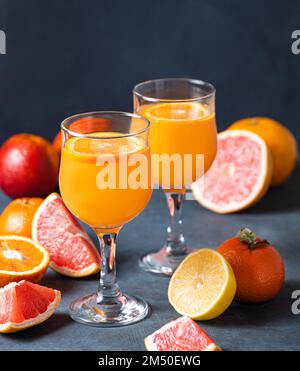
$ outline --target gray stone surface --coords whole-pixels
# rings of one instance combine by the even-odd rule
[[[300,219],[300,173],[298,168],[294,175],[286,185],[277,189],[272,189],[258,205],[245,212],[232,215],[217,215],[203,209],[194,201],[187,201],[184,207],[184,221],[186,238],[191,247],[216,247],[225,239],[235,234],[241,226],[247,226],[254,229],[257,233],[271,241],[281,253],[286,263],[286,282],[283,290],[272,302],[256,305],[249,305],[234,303],[220,318],[200,324],[220,346],[227,350],[300,350],[300,316],[293,315],[291,311],[292,300],[291,295],[292,291],[300,288]],[[49,271],[41,283],[62,290],[62,303],[56,313],[46,322],[36,327],[20,333],[0,336],[0,350],[144,350],[143,338],[169,321],[179,316],[169,304],[167,298],[168,279],[151,275],[143,272],[139,268],[137,262],[139,255],[148,250],[160,247],[165,236],[165,223],[167,219],[167,211],[164,198],[161,192],[155,191],[151,201],[145,211],[135,220],[124,227],[120,235],[117,256],[119,281],[123,289],[130,293],[142,296],[149,302],[152,308],[152,315],[142,322],[128,327],[108,329],[89,327],[74,322],[69,318],[67,309],[71,300],[83,294],[92,292],[97,286],[97,276],[84,279],[69,279]],[[9,201],[1,193],[0,198],[1,209]]]

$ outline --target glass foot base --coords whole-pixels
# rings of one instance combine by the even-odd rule
[[[143,300],[141,298],[130,296],[123,294],[116,302],[109,305],[99,305],[97,302],[97,294],[93,294],[78,299],[71,303],[69,310],[72,319],[83,324],[99,327],[115,327],[129,325],[140,321],[148,315],[150,311],[149,305]]]
[[[171,276],[174,272],[178,266],[186,256],[195,250],[191,249],[187,249],[186,253],[179,255],[170,255],[166,247],[164,247],[160,250],[155,252],[151,252],[144,255],[139,259],[139,266],[144,270],[151,273],[164,276]]]

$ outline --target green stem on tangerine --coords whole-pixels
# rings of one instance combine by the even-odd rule
[[[252,231],[248,228],[240,228],[242,229],[238,232],[236,237],[238,237],[241,241],[242,242],[246,243],[250,249],[254,249],[263,243],[265,244],[269,244],[267,240],[257,240],[257,236],[255,232]]]

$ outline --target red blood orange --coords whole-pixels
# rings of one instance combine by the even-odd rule
[[[41,323],[48,319],[54,312],[60,303],[61,297],[60,291],[39,285],[24,280],[17,283],[13,282],[0,289],[0,333],[9,333],[19,331]]]
[[[5,193],[12,198],[23,197],[43,197],[55,190],[58,178],[59,163],[59,159],[57,154],[50,143],[45,139],[39,136],[23,133],[15,135],[10,138],[1,146],[0,153],[0,186]]]
[[[204,180],[199,180],[191,185],[195,197],[201,205],[209,209],[218,213],[229,213],[236,212],[251,206],[261,199],[268,189],[270,185],[272,174],[272,160],[270,152],[264,140],[256,134],[243,130],[230,130],[218,134],[218,150],[216,158],[212,166],[204,176]]]
[[[169,323],[145,338],[145,345],[147,350],[152,351],[219,351],[221,350],[213,341],[204,330],[201,329],[193,320],[188,317],[181,317]]]
[[[32,223],[32,238],[39,243],[49,251],[51,259],[50,263],[50,267],[54,270],[64,275],[72,277],[84,277],[98,272],[100,268],[100,257],[92,241],[85,231],[66,207],[61,198],[57,193],[51,193],[44,201],[37,210]]]

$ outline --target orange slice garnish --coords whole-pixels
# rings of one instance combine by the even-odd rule
[[[210,112],[208,107],[203,104],[191,102],[175,102],[173,103],[166,103],[150,105],[148,108],[146,107],[142,109],[145,116],[151,121],[151,119],[178,120],[198,120],[204,117],[209,116]]]

